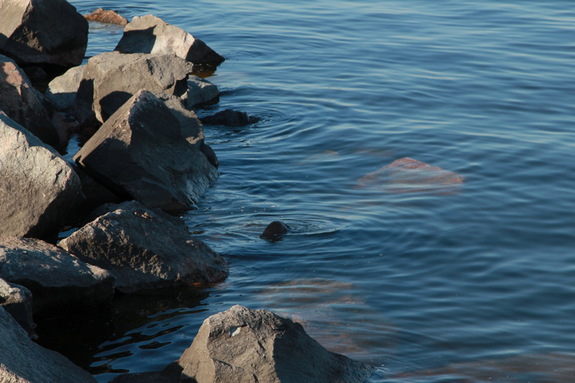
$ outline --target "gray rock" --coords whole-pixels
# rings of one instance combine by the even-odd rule
[[[166,219],[163,214],[146,208],[136,201],[123,203],[115,210],[97,218],[60,242],[61,246],[86,261],[111,271],[116,276],[116,287],[119,291],[130,293],[140,290],[179,286],[198,283],[214,283],[227,278],[228,268],[226,261],[201,241],[193,238],[184,225],[176,224],[170,219]]]
[[[96,266],[84,263],[78,258],[55,246],[36,239],[25,239],[8,238],[0,240],[0,277],[9,282],[24,286],[32,292],[34,299],[34,313],[71,306],[78,307],[95,307],[109,303],[112,299],[114,281],[110,273]]]
[[[28,77],[14,61],[7,57],[0,55],[0,110],[4,111],[10,118],[17,122],[38,137],[44,142],[58,149],[63,147],[63,142],[61,142],[57,132],[51,121],[51,117],[46,107],[48,102],[42,94],[33,87]]]
[[[198,65],[203,65],[211,67],[215,67],[223,62],[224,58],[215,52],[201,40],[196,38],[185,31],[175,26],[169,24],[157,17],[152,15],[147,15],[142,17],[136,17],[129,23],[125,26],[124,33],[115,50],[124,53],[151,53],[172,54]]]
[[[28,335],[4,309],[0,306],[0,382],[7,383],[96,383],[96,381],[90,374],[76,366],[61,354],[46,349],[33,342]]]
[[[0,195],[0,223],[0,238],[12,236],[20,237],[25,236],[41,238],[50,238],[56,235],[61,224],[71,208],[79,201],[81,194],[81,185],[78,177],[67,162],[62,158],[51,148],[43,143],[36,137],[0,111],[0,145],[2,149],[0,153]]]
[[[1,0],[0,5],[0,51],[16,58],[18,62],[30,64],[52,64],[67,67],[78,65],[82,62],[87,47],[88,35],[88,22],[76,10],[71,4],[64,0]]]
[[[51,102],[55,109],[66,112],[72,112],[75,104],[76,95],[83,77],[85,66],[77,66],[71,68],[63,74],[53,79],[48,85],[45,95]]]
[[[188,108],[192,108],[198,105],[212,103],[217,102],[219,95],[219,91],[217,86],[205,79],[201,78],[197,76],[190,76],[188,82],[188,90],[185,96],[184,95],[185,102]]]
[[[217,382],[304,382],[308,383],[339,382],[344,383],[363,382],[373,373],[374,367],[328,351],[306,334],[301,325],[264,310],[251,310],[241,306],[234,306],[227,311],[216,314],[205,320],[191,346],[183,354],[178,362],[183,368],[182,376],[194,378],[198,383]]]
[[[203,117],[201,120],[202,123],[208,125],[218,125],[232,127],[240,127],[255,123],[260,120],[258,118],[250,116],[244,112],[227,109],[210,116]]]
[[[34,336],[35,325],[33,321],[33,312],[32,293],[25,287],[6,282],[5,280],[0,278],[0,305],[27,331],[30,336]]]
[[[289,232],[289,226],[280,221],[273,221],[266,227],[264,231],[260,236],[260,238],[268,240],[274,242],[280,240],[283,236]]]
[[[196,202],[217,177],[217,170],[208,160],[201,150],[201,143],[191,144],[192,138],[186,136],[192,128],[184,132],[179,121],[165,104],[151,93],[146,91],[140,91],[115,113],[81,149],[74,157],[75,161],[99,181],[119,194],[126,194],[151,208],[159,208],[171,212],[179,212],[193,207]]]

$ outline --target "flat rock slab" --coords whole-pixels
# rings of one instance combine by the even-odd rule
[[[358,383],[363,382],[372,374],[374,367],[348,358],[342,355],[330,352],[306,334],[301,325],[264,310],[251,310],[241,306],[234,306],[227,311],[213,315],[205,320],[191,346],[183,354],[178,362],[183,368],[182,377],[195,379],[196,383],[229,382],[302,382],[311,383],[335,382]]]
[[[114,210],[99,217],[60,242],[61,246],[86,261],[111,271],[116,276],[116,288],[120,291],[128,293],[144,290],[202,283],[212,283],[221,281],[228,276],[228,263],[201,241],[192,237],[184,224],[175,224],[173,218],[167,217],[165,213],[153,211],[134,201],[121,204]]]
[[[0,278],[12,283],[24,286],[31,291],[34,299],[34,312],[38,312],[72,306],[81,307],[91,307],[108,304],[112,300],[114,282],[113,277],[106,271],[98,267],[85,263],[76,257],[55,246],[36,239],[24,239],[11,238],[0,240]]]

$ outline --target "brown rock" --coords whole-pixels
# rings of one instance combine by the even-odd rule
[[[119,25],[124,26],[128,23],[127,19],[120,15],[116,12],[111,10],[105,10],[102,8],[98,8],[90,14],[84,16],[89,21],[94,21],[102,23],[111,24],[115,24]]]

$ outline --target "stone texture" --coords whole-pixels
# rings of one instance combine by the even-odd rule
[[[124,33],[115,50],[124,53],[151,53],[174,54],[181,58],[198,65],[214,67],[222,63],[225,59],[215,52],[201,40],[196,38],[185,31],[175,26],[169,24],[157,17],[152,15],[147,15],[142,17],[136,17],[124,28]]]
[[[62,355],[39,346],[30,339],[28,335],[4,309],[0,306],[0,382],[7,383],[96,383],[96,381],[90,374],[76,366]]]
[[[60,111],[73,112],[77,92],[84,73],[85,66],[77,66],[71,68],[61,75],[53,79],[48,85],[45,95],[50,101],[54,107],[56,109]]]
[[[27,331],[29,335],[33,336],[35,328],[35,325],[33,321],[33,308],[32,293],[25,287],[6,282],[5,280],[0,278],[0,305]]]
[[[219,91],[217,86],[205,79],[201,78],[197,76],[190,76],[188,82],[188,90],[185,96],[185,101],[188,108],[192,108],[198,105],[213,103],[217,102],[219,95]]]
[[[64,0],[1,0],[0,5],[0,51],[16,59],[19,63],[32,64],[51,64],[66,67],[78,65],[82,62],[87,47],[88,35],[88,23],[76,10],[71,4]]]
[[[208,125],[218,125],[232,127],[240,127],[255,123],[260,120],[258,118],[249,116],[247,113],[230,109],[226,109],[217,113],[213,115],[201,118],[201,123]]]
[[[5,238],[0,241],[0,277],[9,282],[24,286],[32,292],[34,299],[34,313],[66,307],[93,307],[109,303],[113,295],[113,277],[106,271],[98,267],[83,262],[76,257],[55,246],[36,239]]]
[[[116,24],[121,26],[125,26],[128,24],[128,20],[114,11],[110,10],[104,10],[102,7],[97,9],[84,17],[89,21],[94,21],[107,24]]]
[[[0,112],[0,178],[2,182],[0,186],[0,223],[0,238],[11,236],[27,236],[41,238],[50,238],[54,237],[68,212],[79,201],[81,194],[81,185],[78,177],[67,162],[53,150],[5,115]]]
[[[217,177],[217,170],[201,150],[203,142],[192,144],[197,138],[188,136],[196,125],[182,128],[179,121],[165,104],[151,93],[146,91],[140,91],[115,113],[81,149],[74,157],[75,161],[97,180],[121,195],[128,195],[151,208],[159,208],[171,212],[177,212],[191,208]]]
[[[183,368],[182,376],[195,379],[197,383],[218,382],[304,382],[308,383],[339,382],[343,383],[364,382],[374,370],[372,366],[352,360],[342,355],[329,352],[318,343],[306,334],[302,326],[265,310],[251,310],[241,306],[234,306],[227,311],[216,314],[205,320],[191,346],[183,354],[178,362]]]
[[[48,103],[44,96],[33,87],[28,77],[19,67],[14,61],[5,56],[0,55],[0,110],[4,111],[9,117],[17,122],[38,137],[44,142],[56,148],[63,148],[63,143],[61,141],[55,128],[51,122],[51,116],[46,107]]]
[[[177,224],[172,220],[165,217],[165,213],[153,211],[133,201],[120,204],[117,209],[99,217],[60,242],[60,246],[72,252],[85,261],[109,270],[116,276],[116,287],[119,291],[130,293],[140,290],[154,289],[199,283],[211,283],[221,281],[227,277],[228,269],[226,261],[202,242],[192,237],[183,223]]]
[[[280,240],[283,236],[289,232],[289,226],[280,221],[273,221],[268,225],[260,236],[260,238],[268,240],[274,242]]]

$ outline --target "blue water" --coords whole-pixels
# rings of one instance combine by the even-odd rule
[[[204,127],[207,140],[219,156],[221,176],[196,209],[183,217],[194,232],[231,262],[230,279],[198,296],[183,296],[116,303],[117,313],[109,336],[101,340],[87,364],[102,383],[123,371],[138,372],[161,369],[187,349],[204,318],[237,304],[272,310],[302,322],[308,333],[329,349],[380,366],[370,382],[575,382],[575,57],[575,9],[573,1],[421,1],[313,0],[273,3],[261,0],[167,1],[72,0],[82,14],[103,6],[130,18],[151,13],[190,32],[228,59],[209,79],[223,92],[219,103],[196,112],[201,116],[232,107],[262,119],[246,128]],[[392,193],[379,186],[358,187],[357,179],[403,157],[413,158],[465,176],[465,183],[452,193]],[[117,27],[91,24],[89,56],[113,49],[122,32]],[[272,220],[283,220],[293,231],[282,240],[271,244],[258,236]]]

